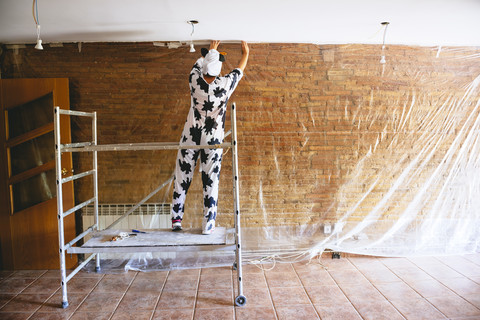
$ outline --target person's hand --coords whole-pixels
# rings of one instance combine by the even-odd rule
[[[210,50],[213,49],[217,50],[218,47],[220,43],[220,40],[212,40],[210,44]]]
[[[247,43],[248,42],[242,41],[242,52],[244,55],[248,55],[249,53],[249,47]]]

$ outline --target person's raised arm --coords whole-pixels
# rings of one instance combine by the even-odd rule
[[[248,44],[244,41],[242,41],[242,57],[239,64],[238,68],[242,70],[243,73],[245,68],[246,67],[249,55],[249,49]]]
[[[220,40],[211,40],[210,45],[210,46],[209,50],[213,49],[217,50],[218,47],[220,43]]]

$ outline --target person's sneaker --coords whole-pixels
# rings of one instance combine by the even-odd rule
[[[211,219],[213,220],[210,220],[205,223],[205,220],[203,224],[203,229],[202,234],[207,235],[209,235],[213,233],[215,229],[215,220]]]
[[[172,219],[172,231],[178,231],[182,230],[181,221],[181,219]]]

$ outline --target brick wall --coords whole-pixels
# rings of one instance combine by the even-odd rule
[[[333,221],[346,214],[352,222],[362,220],[383,201],[381,219],[395,220],[439,165],[474,109],[479,90],[472,97],[464,98],[466,88],[480,73],[479,48],[444,48],[438,57],[436,48],[389,46],[386,50],[387,65],[380,65],[381,46],[376,45],[254,44],[244,78],[230,101],[237,102],[241,199],[241,208],[248,226],[309,224],[328,220]],[[2,66],[2,78],[27,78],[66,77],[70,79],[71,109],[86,111],[97,111],[99,143],[178,141],[189,108],[188,73],[197,57],[185,48],[171,49],[153,46],[149,43],[86,43],[80,53],[76,44],[67,44],[62,48],[45,47],[44,51],[35,51],[31,45],[15,54],[11,49],[6,52]],[[101,202],[137,202],[170,176],[174,167],[176,151],[151,151],[129,152],[103,152],[99,156],[100,179],[99,184]],[[220,213],[229,213],[232,206],[231,151],[224,157],[220,194]],[[198,226],[202,206],[201,195],[201,180],[197,172],[187,200],[186,222]],[[221,50],[228,52],[224,71],[235,67],[240,58],[240,45],[221,45]],[[90,124],[75,120],[73,124],[73,140],[82,142],[90,137]],[[85,179],[75,184],[77,203],[91,197],[91,180]],[[85,171],[92,164],[89,155],[75,154],[76,172]],[[170,200],[171,189],[155,197],[153,201]],[[231,215],[225,214],[218,217],[221,226],[232,222]],[[397,182],[405,187],[395,187],[394,196],[388,194]]]

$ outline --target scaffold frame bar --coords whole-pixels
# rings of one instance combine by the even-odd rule
[[[152,247],[134,247],[140,252],[177,251],[217,251],[234,250],[236,259],[234,266],[237,272],[238,287],[238,295],[235,299],[235,303],[239,306],[245,305],[246,300],[243,294],[242,269],[242,262],[240,226],[239,185],[237,147],[236,116],[236,106],[233,102],[231,109],[232,129],[226,133],[225,138],[232,134],[231,142],[226,142],[214,145],[182,145],[178,143],[162,142],[97,145],[97,112],[85,112],[69,110],[63,110],[58,107],[54,108],[55,153],[57,188],[57,203],[59,236],[62,297],[62,308],[68,308],[67,282],[92,259],[96,257],[96,272],[100,271],[100,253],[107,252],[115,252],[124,253],[131,252],[131,248],[120,248],[116,247],[106,248],[92,248],[74,247],[76,243],[87,235],[98,230],[98,166],[97,153],[101,151],[128,151],[161,150],[202,149],[221,149],[232,148],[232,164],[234,208],[235,226],[232,243],[218,244],[185,245],[168,245]],[[61,144],[60,129],[60,114],[74,116],[84,116],[92,118],[92,142]],[[93,198],[86,201],[64,212],[63,205],[62,184],[89,175],[93,175]],[[70,214],[84,207],[94,201],[94,224],[69,242],[65,244],[64,223],[63,219]],[[92,158],[93,168],[88,171],[68,177],[62,179],[62,154],[67,152],[92,152]],[[66,271],[65,256],[67,252],[76,254],[93,253],[67,276]],[[138,204],[104,230],[110,228],[127,216],[172,180],[173,176],[151,193]]]

